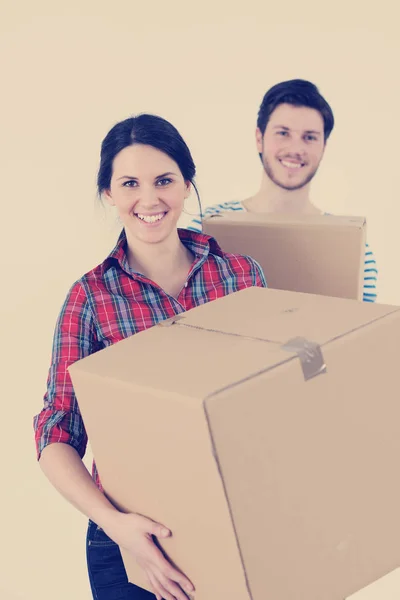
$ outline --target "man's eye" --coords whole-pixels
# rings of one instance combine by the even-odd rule
[[[315,141],[318,139],[315,136],[311,135],[307,136],[306,135],[306,139],[309,141]]]
[[[277,132],[279,134],[277,135],[285,136],[289,133],[285,131],[281,131]]]

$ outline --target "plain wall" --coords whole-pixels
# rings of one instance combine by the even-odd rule
[[[370,3],[348,0],[329,4],[319,1],[292,2],[173,2],[80,2],[3,1],[0,8],[1,111],[0,155],[2,216],[1,233],[2,420],[0,442],[2,462],[1,497],[0,597],[5,600],[90,600],[85,561],[86,519],[68,505],[46,481],[36,462],[31,418],[41,409],[50,356],[53,327],[63,299],[73,281],[101,261],[112,248],[119,230],[115,216],[96,201],[95,181],[101,140],[114,123],[136,112],[155,112],[168,119],[178,128],[189,145],[198,168],[197,181],[204,206],[229,199],[242,199],[257,191],[261,174],[254,138],[257,109],[264,93],[270,86],[285,79],[301,77],[314,81],[333,107],[336,124],[311,192],[316,204],[333,213],[367,216],[369,242],[376,256],[379,271],[378,302],[400,304],[397,231],[400,214],[398,195],[399,181],[400,97],[399,70],[400,48],[394,0]],[[186,210],[196,212],[196,202],[193,196]]]

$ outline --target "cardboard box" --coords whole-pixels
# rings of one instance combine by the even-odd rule
[[[345,600],[399,600],[400,596],[400,568],[398,568],[357,592]]]
[[[141,513],[170,527],[174,536],[162,543],[166,553],[196,584],[196,600],[341,600],[400,566],[400,481],[398,475],[400,448],[400,406],[397,389],[400,329],[400,308],[321,296],[257,288],[250,288],[187,311],[174,323],[168,321],[126,339],[70,366],[70,372],[102,481],[108,497],[121,510]],[[123,551],[129,580],[143,587],[147,585],[137,564]]]
[[[257,260],[263,269],[270,288],[362,300],[364,275],[366,232],[366,223],[363,217],[345,217],[326,215],[277,215],[242,212],[236,213],[227,212],[206,219],[203,224],[203,232],[214,237],[225,252],[245,254]]]

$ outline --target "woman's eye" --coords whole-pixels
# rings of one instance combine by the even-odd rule
[[[163,178],[157,182],[157,185],[161,185],[162,186],[167,185],[172,182],[172,180],[168,178]]]
[[[136,183],[138,182],[131,180],[124,182],[123,186],[126,187],[134,187],[138,184]]]

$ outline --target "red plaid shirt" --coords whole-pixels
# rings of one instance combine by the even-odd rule
[[[49,371],[43,409],[34,418],[35,439],[38,459],[47,444],[60,442],[69,444],[74,447],[83,459],[87,445],[87,436],[68,371],[69,365],[82,358],[122,339],[153,326],[159,322],[207,302],[251,286],[267,287],[261,267],[250,257],[223,253],[215,240],[208,236],[183,229],[178,229],[181,242],[196,256],[184,287],[177,299],[170,296],[152,281],[130,269],[126,254],[126,238],[123,230],[115,247],[105,261],[79,279],[71,288],[64,302],[55,327],[51,365]],[[92,475],[98,487],[102,489],[95,462],[93,460]]]

